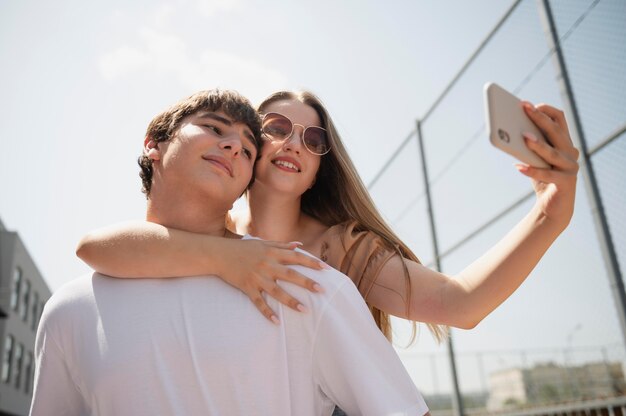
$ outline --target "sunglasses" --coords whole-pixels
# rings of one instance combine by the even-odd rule
[[[303,128],[301,138],[306,149],[311,153],[317,155],[322,155],[327,154],[330,150],[330,146],[327,131],[323,128],[315,126],[306,127],[299,124],[294,124],[290,119],[283,115],[278,113],[266,113],[263,118],[262,123],[262,132],[268,140],[283,142],[291,137],[295,126],[299,126]]]

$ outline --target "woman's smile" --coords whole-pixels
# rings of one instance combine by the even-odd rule
[[[287,157],[278,157],[272,160],[273,165],[280,169],[288,172],[297,173],[301,172],[301,167],[299,163],[295,159]]]

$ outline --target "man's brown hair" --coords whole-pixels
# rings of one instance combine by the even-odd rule
[[[184,118],[201,111],[215,112],[222,111],[235,122],[244,123],[250,128],[254,137],[254,143],[258,153],[260,149],[260,139],[261,123],[259,115],[247,99],[235,91],[214,89],[198,92],[180,101],[153,118],[146,131],[146,136],[156,142],[165,142],[173,138]],[[140,176],[142,180],[142,192],[149,197],[153,172],[152,160],[143,153],[138,159],[138,163],[141,169]]]

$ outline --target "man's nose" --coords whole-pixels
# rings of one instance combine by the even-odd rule
[[[241,153],[242,147],[242,140],[238,134],[232,134],[223,138],[220,142],[220,147],[222,150],[229,151],[233,156],[237,156]]]

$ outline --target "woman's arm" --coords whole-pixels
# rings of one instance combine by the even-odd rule
[[[531,168],[525,165],[516,165],[519,171],[532,179],[537,199],[531,211],[499,242],[481,257],[455,276],[449,276],[429,269],[419,264],[395,256],[383,267],[367,299],[371,304],[394,315],[418,321],[442,324],[463,328],[472,328],[504,301],[520,286],[555,240],[570,222],[573,212],[578,166],[578,151],[573,147],[563,113],[555,108],[545,105],[534,107],[526,104],[525,111],[549,139],[550,144],[539,142],[526,135],[527,146],[551,165],[552,169]],[[403,263],[408,267],[411,280],[411,300],[407,317]]]
[[[299,243],[280,243],[253,239],[245,240],[217,237],[183,231],[144,221],[134,221],[111,226],[93,231],[81,239],[76,251],[77,256],[100,273],[121,278],[161,278],[200,275],[216,275],[248,295],[262,313],[271,320],[274,315],[262,295],[263,291],[293,309],[302,310],[302,305],[276,284],[276,280],[288,281],[313,291],[320,291],[321,287],[314,281],[286,266],[299,265],[316,269],[327,267],[318,260],[305,254],[294,251]]]
[[[536,207],[500,241],[486,253],[467,267],[457,275],[451,276],[432,270],[417,263],[395,256],[384,266],[367,299],[371,304],[394,315],[422,322],[442,324],[465,329],[473,328],[506,299],[521,285],[563,228],[544,219]],[[402,262],[406,264],[411,280],[410,308],[408,316],[405,304],[406,296],[399,295],[404,292],[404,276]]]

